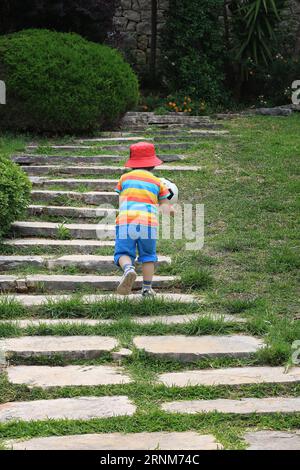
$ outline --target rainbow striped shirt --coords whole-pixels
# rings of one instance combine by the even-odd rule
[[[134,170],[121,176],[115,191],[119,194],[119,214],[116,220],[116,225],[124,225],[133,224],[135,225],[158,226],[158,205],[160,200],[167,198],[169,194],[169,190],[161,180],[150,172],[145,170]]]

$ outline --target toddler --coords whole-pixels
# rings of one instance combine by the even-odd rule
[[[152,284],[157,257],[156,250],[158,219],[158,206],[162,206],[162,210],[172,214],[174,210],[168,199],[169,190],[161,180],[152,173],[155,167],[161,165],[162,161],[156,156],[155,147],[152,143],[141,142],[130,147],[130,158],[125,166],[133,170],[121,176],[116,188],[119,198],[119,212],[116,222],[116,236],[114,260],[116,265],[121,267],[124,273],[117,289],[118,294],[125,295],[130,294],[137,277],[134,263],[138,251],[138,262],[142,263],[142,272],[143,276],[142,295],[147,298],[155,295]]]

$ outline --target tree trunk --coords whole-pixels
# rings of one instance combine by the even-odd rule
[[[156,66],[157,44],[157,11],[158,9],[157,0],[151,0],[152,11],[151,16],[151,47],[150,68],[150,76],[153,82],[155,81],[156,77]]]
[[[300,24],[299,26],[296,35],[296,41],[294,50],[294,54],[293,54],[295,59],[300,59]]]

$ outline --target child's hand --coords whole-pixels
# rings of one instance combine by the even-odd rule
[[[168,201],[162,201],[159,207],[159,209],[162,214],[166,214],[173,215],[177,212],[176,211],[173,205]]]

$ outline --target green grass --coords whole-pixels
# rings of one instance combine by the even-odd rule
[[[0,301],[0,319],[6,319],[29,318],[33,317],[42,318],[75,318],[108,319],[118,319],[121,315],[122,317],[143,316],[174,315],[195,313],[205,308],[196,302],[187,304],[179,302],[168,302],[158,299],[151,300],[146,299],[142,302],[131,302],[126,299],[122,301],[114,300],[107,300],[90,304],[84,303],[79,295],[75,295],[67,300],[54,301],[49,298],[47,302],[41,306],[28,308],[24,307],[15,299],[11,300],[4,296]]]
[[[85,421],[51,421],[35,423],[9,423],[0,425],[0,439],[96,432],[112,432],[173,431],[196,430],[202,433],[212,433],[227,448],[244,448],[243,435],[247,430],[262,429],[287,430],[300,428],[300,414],[286,415],[279,414],[236,416],[213,413],[199,416],[171,415],[162,412],[159,407],[161,402],[178,399],[230,398],[276,396],[299,396],[299,384],[279,385],[264,384],[239,387],[188,387],[184,389],[168,388],[153,383],[158,373],[188,369],[256,365],[291,365],[292,343],[300,339],[299,304],[299,204],[297,200],[299,188],[300,116],[296,114],[286,118],[251,117],[232,120],[223,124],[230,132],[230,136],[223,139],[218,138],[200,139],[187,151],[165,151],[187,155],[186,159],[170,165],[194,165],[203,167],[201,172],[163,173],[179,186],[181,201],[205,204],[205,245],[201,251],[189,252],[185,250],[186,240],[159,240],[158,253],[171,256],[174,264],[160,268],[161,273],[181,276],[182,282],[175,288],[205,296],[205,304],[190,304],[152,302],[124,303],[109,302],[86,305],[77,297],[65,302],[47,304],[41,307],[25,308],[16,302],[0,301],[0,318],[93,318],[118,320],[116,324],[93,327],[81,326],[31,327],[24,330],[15,325],[0,326],[0,336],[7,337],[27,334],[48,335],[104,334],[118,337],[122,345],[130,346],[136,334],[249,334],[264,338],[267,347],[248,359],[221,359],[207,360],[192,364],[181,364],[175,361],[156,361],[135,350],[132,357],[123,361],[123,366],[136,381],[132,384],[110,387],[71,387],[49,390],[10,385],[2,373],[0,385],[0,401],[27,400],[68,396],[127,394],[138,406],[138,413],[132,417]],[[247,324],[227,323],[206,318],[184,325],[135,325],[129,320],[134,316],[184,314],[202,312],[240,315],[247,319]],[[0,140],[0,151],[8,155],[22,150],[33,137],[4,135]],[[4,254],[40,254],[46,252],[40,247],[25,249],[0,246],[0,252]],[[52,359],[38,358],[27,360],[13,358],[11,363],[67,364],[64,358],[56,357]],[[81,206],[86,204],[62,196],[56,204]],[[93,364],[110,363],[109,356],[92,361],[73,361],[72,363]],[[91,148],[85,155],[108,154],[105,150]],[[72,253],[71,249],[51,248],[48,253]],[[112,248],[103,248],[92,253],[112,254]],[[118,175],[92,175],[93,178],[118,178]],[[35,153],[49,153],[48,147]],[[123,164],[123,160],[112,164],[118,166]],[[71,151],[75,156],[84,153]],[[161,141],[169,141],[166,135]],[[41,140],[41,145],[50,144]]]

